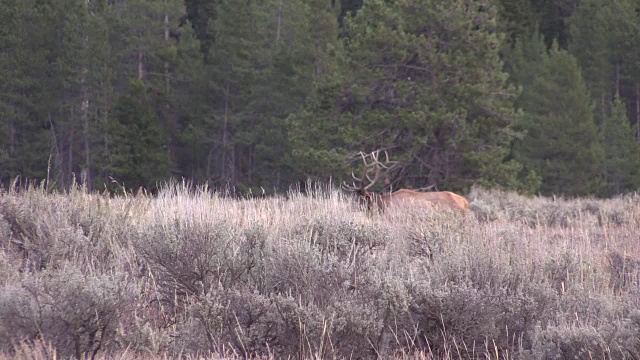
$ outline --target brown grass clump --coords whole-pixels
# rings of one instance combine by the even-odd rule
[[[444,209],[438,211],[408,210],[401,213],[367,214],[342,193],[317,186],[307,194],[293,191],[285,196],[262,199],[236,199],[202,188],[176,184],[165,187],[155,198],[141,194],[113,197],[76,190],[63,194],[51,194],[38,187],[0,194],[0,354],[0,358],[86,358],[157,359],[284,358],[537,358],[640,358],[640,276],[640,251],[638,242],[640,211],[637,194],[608,200],[528,198],[508,193],[476,189],[469,195],[472,211],[466,215]]]

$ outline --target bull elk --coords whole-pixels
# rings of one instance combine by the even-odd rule
[[[392,193],[383,194],[370,191],[371,188],[379,181],[383,174],[389,171],[396,163],[390,161],[387,152],[385,152],[385,163],[379,161],[380,150],[370,154],[360,153],[364,166],[362,175],[358,178],[352,171],[353,185],[348,185],[345,181],[343,184],[343,189],[356,193],[364,205],[370,210],[376,209],[383,211],[389,208],[401,206],[432,208],[436,206],[443,205],[465,211],[468,209],[468,201],[463,197],[452,192],[445,191],[431,192],[424,192],[408,189],[400,189]],[[366,160],[371,157],[371,161]]]

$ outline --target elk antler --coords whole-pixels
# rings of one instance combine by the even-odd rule
[[[356,181],[357,181],[361,180],[357,178],[353,172],[352,171],[352,176],[355,181],[351,184],[354,184],[352,185],[347,184],[344,180],[342,186],[345,190],[354,192],[359,190],[362,188],[359,186],[357,186],[355,182]]]
[[[379,180],[383,173],[381,169],[385,169],[385,173],[391,169],[397,162],[390,162],[388,153],[385,150],[385,162],[383,163],[379,161],[380,150],[377,150],[369,154],[366,154],[361,151],[359,154],[364,164],[362,175],[359,179],[352,171],[352,178],[354,179],[353,186],[343,183],[343,187],[347,190],[352,191],[358,191],[367,190],[374,186]],[[369,174],[374,171],[373,178]],[[371,156],[371,162],[366,161]],[[365,179],[369,183],[365,185]],[[356,182],[361,185],[356,185]]]

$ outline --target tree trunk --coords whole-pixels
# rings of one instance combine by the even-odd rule
[[[282,11],[282,6],[283,8],[282,0],[281,0],[279,5],[279,9],[277,15],[277,20],[276,39],[276,43],[279,43],[281,36],[281,31]]]
[[[173,158],[178,152],[173,135],[177,128],[177,126],[175,118],[169,109],[170,108],[169,104],[166,104],[167,112],[167,125],[170,130],[169,135],[167,140],[168,144],[167,149],[167,157],[170,164],[174,164]],[[165,88],[166,96],[169,97],[171,90],[169,65],[169,61],[165,61],[164,66]],[[164,16],[164,40],[168,47],[169,46],[170,36],[169,15],[167,11]],[[165,0],[165,4],[168,2]]]
[[[165,43],[168,43],[170,34],[169,27],[169,17],[168,13],[165,13],[164,18],[164,23],[165,27],[164,32],[164,37]],[[165,61],[164,65],[165,73],[165,82],[167,94],[168,94],[169,90],[170,83],[169,80],[169,65],[168,61]],[[166,5],[166,0],[165,3]]]
[[[604,90],[603,93],[601,95],[600,103],[601,111],[601,115],[600,124],[604,123],[606,116],[606,98]]]
[[[91,181],[90,174],[91,164],[89,130],[89,104],[87,78],[88,74],[88,70],[85,66],[82,71],[81,86],[82,95],[81,114],[83,125],[84,149],[84,164],[82,167],[81,179],[82,185],[86,187],[87,191],[91,192]],[[85,46],[88,41],[88,37],[85,37]]]
[[[71,125],[69,130],[68,147],[68,162],[66,170],[66,174],[62,177],[64,179],[63,183],[65,188],[71,185],[72,181],[74,177],[73,171],[74,155],[75,130],[75,126]]]
[[[637,141],[640,141],[640,83],[639,81],[636,85],[636,121]]]
[[[51,132],[53,146],[52,144],[52,150],[54,153],[54,161],[55,169],[59,171],[56,172],[61,173],[62,171],[63,161],[64,161],[57,135],[55,130],[55,126],[52,120],[51,113],[48,113],[47,116],[49,121]],[[49,186],[49,175],[47,177],[47,189]],[[50,163],[48,166],[50,167]],[[51,159],[51,154],[50,157]],[[48,172],[49,173],[49,169]]]
[[[99,128],[102,134],[101,139],[102,142],[97,159],[97,164],[100,169],[99,175],[101,179],[101,182],[108,181],[104,178],[109,174],[104,170],[111,169],[112,159],[110,151],[110,134],[111,130],[109,125],[110,119],[110,110],[112,106],[112,95],[113,89],[110,84],[108,74],[110,69],[108,64],[105,63],[101,76],[105,76],[101,80],[99,85],[101,100],[100,106],[101,108],[101,112]]]
[[[138,53],[138,72],[137,76],[138,80],[143,80],[144,78],[144,54],[142,50],[139,50]]]
[[[616,63],[616,75],[615,84],[616,94],[621,95],[620,88],[620,64],[618,63]]]
[[[222,156],[221,177],[221,181],[223,184],[229,182],[231,174],[229,170],[233,169],[232,159],[233,157],[229,148],[228,142],[229,128],[229,105],[230,87],[229,80],[225,80],[224,101],[223,127],[222,138]]]
[[[250,184],[254,183],[253,182],[253,177],[254,157],[254,152],[255,144],[250,144],[248,147],[248,161],[247,178],[247,182]]]
[[[87,191],[91,192],[91,159],[90,152],[89,127],[88,104],[88,100],[83,103],[84,113],[85,111],[86,115],[83,114],[83,129],[85,157],[84,165],[82,168],[82,176],[81,174],[82,185],[86,187]]]
[[[10,155],[13,155],[15,152],[16,135],[16,131],[13,120],[12,122],[11,120],[9,123],[8,136],[9,134],[9,149]]]

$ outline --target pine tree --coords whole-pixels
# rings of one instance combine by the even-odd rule
[[[209,124],[206,124],[205,133],[210,142],[206,167],[206,180],[220,186],[230,185],[235,187],[242,179],[242,175],[249,165],[244,161],[255,139],[253,130],[255,125],[255,117],[250,110],[257,79],[268,65],[263,56],[261,45],[264,27],[258,16],[256,3],[239,0],[223,0],[218,3],[217,11],[218,19],[215,23],[215,33],[216,45],[210,55],[211,62],[210,72],[214,86],[211,90],[212,94],[213,107]]]
[[[86,55],[85,64],[87,68],[83,87],[82,101],[89,101],[83,104],[83,124],[82,128],[83,132],[84,151],[81,168],[85,183],[90,188],[102,188],[109,183],[109,167],[111,146],[109,135],[112,108],[117,101],[116,86],[117,75],[122,72],[118,49],[113,40],[118,16],[113,6],[110,6],[106,0],[91,1],[88,9],[89,13],[88,26],[85,30],[87,35]]]
[[[575,15],[571,20],[571,32],[572,40],[569,50],[578,60],[586,83],[598,105],[597,118],[602,122],[606,113],[612,87],[612,72],[613,68],[609,58],[608,30],[609,26],[607,13],[609,9],[604,9],[602,0],[586,0],[581,2]]]
[[[266,1],[257,11],[261,16],[266,27],[265,36],[261,44],[266,66],[258,74],[255,80],[254,95],[249,106],[255,117],[253,129],[255,142],[249,146],[248,159],[250,166],[244,176],[243,182],[247,185],[260,186],[268,189],[285,188],[289,183],[281,180],[289,178],[290,168],[289,156],[290,148],[286,125],[286,119],[289,114],[299,109],[301,102],[311,90],[314,72],[330,69],[320,60],[314,61],[325,54],[320,54],[315,57],[316,52],[322,51],[323,47],[320,43],[324,38],[323,34],[314,35],[314,30],[321,31],[320,27],[310,19],[317,1],[287,0],[275,0],[271,3]]]
[[[179,28],[179,40],[177,41],[176,58],[173,70],[177,79],[172,86],[172,90],[176,120],[175,155],[177,168],[173,170],[180,175],[201,183],[205,178],[199,163],[201,155],[206,159],[206,150],[200,146],[204,120],[207,116],[209,109],[206,105],[209,101],[208,84],[209,80],[206,75],[205,60],[201,50],[201,45],[191,24],[188,21]]]
[[[219,0],[185,0],[185,4],[187,9],[188,18],[193,28],[201,46],[202,55],[208,56],[210,50],[213,46],[215,42],[214,31],[215,25],[217,18],[217,9]]]
[[[153,100],[141,80],[132,80],[128,91],[122,94],[114,108],[113,117],[115,121],[111,124],[112,150],[111,154],[110,173],[115,181],[123,186],[128,190],[137,190],[140,186],[149,189],[155,189],[163,181],[169,180],[170,172],[170,166],[167,154],[167,146],[166,135],[159,123],[156,115]]]
[[[298,108],[311,89],[314,71],[331,71],[331,65],[327,60],[315,61],[324,55],[323,33],[314,37],[314,31],[320,32],[325,29],[312,20],[319,13],[312,10],[318,1],[309,2],[300,0],[268,0],[257,2],[248,2],[240,0],[224,0],[218,2],[214,32],[216,44],[210,51],[206,67],[209,85],[205,88],[208,104],[205,115],[191,123],[191,129],[199,131],[191,137],[199,145],[196,151],[200,161],[204,180],[219,186],[231,185],[241,190],[259,186],[270,189],[286,187],[290,164],[288,156],[290,149],[285,125],[287,116]]]
[[[430,184],[451,189],[465,189],[475,182],[511,188],[518,187],[515,177],[520,170],[519,164],[507,160],[510,143],[514,134],[510,131],[513,120],[517,115],[512,109],[516,91],[508,85],[498,54],[501,38],[496,32],[495,8],[461,1],[435,1],[413,0],[397,2],[371,0],[366,2],[353,19],[344,18],[348,31],[343,67],[319,81],[315,96],[309,101],[305,110],[290,118],[294,139],[294,154],[309,172],[304,175],[326,177],[343,167],[344,154],[381,148],[389,148],[393,157],[402,162],[397,179],[402,179],[406,185],[423,186]]]
[[[635,140],[635,132],[630,125],[627,116],[626,105],[617,95],[611,105],[611,112],[604,120],[601,127],[601,136],[605,154],[605,158],[603,164],[604,181],[601,195],[606,196],[610,196],[636,190],[640,185],[640,148]]]
[[[508,53],[504,56],[508,58],[508,64],[506,67],[510,75],[510,79],[515,85],[524,86],[530,85],[540,72],[543,61],[547,56],[547,49],[542,36],[535,31],[531,36],[516,39],[512,49],[508,49]]]
[[[500,20],[498,24],[501,29],[507,36],[507,40],[504,44],[508,47],[513,46],[518,39],[525,39],[538,32],[538,26],[539,20],[531,0],[498,0],[499,16]]]
[[[93,59],[89,43],[94,40],[91,33],[89,6],[86,1],[72,0],[62,0],[52,4],[51,14],[52,18],[52,27],[58,30],[55,37],[51,39],[49,56],[52,60],[49,64],[49,87],[59,89],[55,92],[48,92],[51,101],[48,107],[48,117],[52,131],[53,153],[52,170],[59,185],[64,188],[68,187],[72,182],[73,177],[77,176],[79,181],[82,173],[90,162],[90,143],[89,132],[90,110],[91,83],[90,63]]]
[[[166,30],[170,31],[173,25],[178,23],[183,13],[183,5],[178,0],[159,0],[155,1],[141,0],[130,0],[126,1],[117,1],[114,5],[114,11],[119,15],[112,26],[117,32],[118,55],[123,68],[120,74],[120,81],[127,85],[134,78],[144,81],[158,90],[162,90],[166,83],[165,70],[165,65],[169,57],[175,54],[173,42],[166,39]],[[165,16],[169,17],[166,21]]]
[[[572,54],[576,56],[581,67],[588,86],[598,106],[597,113],[597,118],[600,122],[607,116],[612,99],[616,93],[628,104],[632,105],[630,115],[634,123],[640,124],[640,64],[637,60],[640,53],[640,19],[637,1],[633,0],[607,1],[603,0],[586,0],[579,3],[576,14],[571,20],[571,29],[572,41],[569,48]]]
[[[355,16],[358,10],[363,7],[364,0],[341,0],[340,3],[340,7],[339,22],[342,23],[345,16],[349,16],[351,17]]]
[[[570,38],[568,20],[573,14],[576,8],[576,2],[572,1],[542,0],[532,0],[531,2],[538,15],[539,32],[543,35],[547,45],[551,46],[552,42],[556,42],[561,49],[567,49]]]
[[[603,155],[593,115],[593,105],[575,58],[565,51],[554,45],[550,51],[549,55],[544,57],[538,74],[530,84],[524,84],[523,92],[519,102],[525,114],[521,125],[527,132],[525,137],[516,144],[516,156],[528,169],[533,170],[542,177],[541,191],[546,195],[557,194],[576,196],[594,194],[599,190],[600,182],[598,171]]]
[[[96,164],[100,173],[100,179],[107,181],[109,176],[134,179],[132,186],[155,186],[155,182],[160,178],[166,178],[169,172],[163,164],[173,164],[180,152],[179,125],[180,108],[176,103],[176,89],[183,85],[181,75],[176,73],[178,58],[178,27],[185,17],[184,6],[181,0],[161,0],[153,1],[141,0],[119,1],[110,2],[112,16],[108,16],[110,52],[108,55],[113,77],[109,79],[116,95],[111,98],[109,93],[104,94],[108,115],[100,118],[100,127],[104,130],[100,148],[101,159],[105,159],[106,164]],[[142,128],[151,127],[151,137],[156,138],[155,132],[162,134],[162,141],[158,140],[151,141],[153,146],[148,155],[151,160],[160,164],[158,175],[151,171],[134,169],[138,164],[125,164],[123,150],[117,147],[128,145],[116,137],[123,122],[122,107],[127,108],[133,104],[122,104],[124,95],[131,96],[131,92],[144,95],[133,116],[145,123]],[[151,174],[147,179],[140,178],[141,174]],[[146,107],[150,107],[153,111],[147,114]],[[135,86],[131,85],[133,79],[137,80]],[[162,151],[157,150],[158,146],[162,147]],[[160,160],[160,153],[164,158]]]
[[[47,112],[47,106],[50,102],[46,80],[48,59],[49,41],[48,36],[51,32],[49,8],[30,0],[24,1],[0,0],[0,48],[4,49],[0,53],[0,179],[4,184],[19,174],[22,178],[40,180],[46,177],[51,145],[51,134]]]

